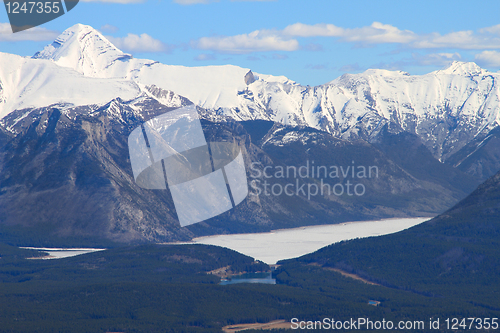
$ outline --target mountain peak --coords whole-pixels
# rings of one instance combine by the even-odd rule
[[[54,40],[54,42],[47,46],[41,51],[36,53],[32,58],[35,59],[44,59],[51,60],[61,66],[72,68],[85,75],[99,77],[100,72],[116,60],[129,59],[132,55],[126,54],[117,48],[98,31],[89,26],[81,24],[76,24],[66,30]]]
[[[448,67],[442,70],[437,71],[438,73],[443,74],[450,74],[467,76],[474,75],[478,75],[485,71],[485,70],[478,66],[476,63],[472,62],[453,61]]]

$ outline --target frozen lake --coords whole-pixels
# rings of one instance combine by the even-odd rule
[[[232,249],[268,264],[273,264],[282,259],[287,259],[301,256],[305,254],[310,253],[330,244],[345,240],[390,234],[406,229],[430,219],[431,218],[407,218],[403,219],[390,219],[374,221],[350,222],[340,224],[330,225],[313,226],[279,230],[267,233],[221,235],[204,237],[193,239],[192,243],[221,246]]]
[[[59,259],[88,253],[105,250],[106,249],[84,248],[76,248],[72,249],[60,248],[46,248],[26,247],[21,247],[21,248],[41,251],[42,252],[48,253],[48,256],[43,257],[31,258],[32,259]]]
[[[194,243],[219,246],[229,248],[269,264],[274,264],[280,260],[298,257],[315,251],[327,245],[345,240],[390,234],[406,229],[430,219],[431,218],[407,218],[403,219],[390,219],[374,221],[350,222],[339,224],[302,227],[298,228],[277,230],[267,233],[220,235],[196,238],[191,242],[174,244],[190,244]],[[61,248],[45,248],[23,247],[23,248],[47,252],[49,256],[35,259],[57,259],[104,250],[92,248],[75,248],[71,249]]]

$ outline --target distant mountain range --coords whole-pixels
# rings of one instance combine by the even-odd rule
[[[273,229],[325,223],[393,217],[437,215],[462,199],[484,180],[500,169],[499,129],[500,117],[499,73],[491,73],[472,63],[456,62],[446,69],[419,76],[381,70],[370,70],[360,74],[346,75],[318,87],[302,86],[286,78],[254,73],[249,69],[229,65],[190,68],[137,59],[119,50],[97,31],[88,26],[76,25],[62,33],[54,42],[30,58],[0,52],[0,211],[0,233],[5,240],[18,244],[65,243],[70,244],[186,240],[195,236],[219,233],[267,231]],[[141,189],[134,182],[128,154],[127,137],[134,128],[155,116],[192,103],[197,104],[206,137],[231,136],[243,150],[249,179],[284,186],[287,180],[275,175],[269,178],[252,176],[251,165],[261,170],[287,166],[297,168],[313,162],[318,166],[357,167],[377,166],[377,177],[359,179],[350,172],[336,179],[324,179],[330,186],[355,179],[364,189],[363,196],[335,195],[295,196],[257,195],[255,186],[251,187],[251,195],[233,211],[184,229],[179,227],[170,193]],[[321,177],[311,176],[295,180],[303,184],[321,184]]]
[[[475,139],[484,139],[500,122],[500,73],[490,73],[473,63],[453,62],[448,68],[419,76],[412,76],[402,71],[370,70],[360,74],[346,74],[326,84],[314,87],[303,86],[286,78],[254,73],[247,69],[229,65],[200,67],[169,66],[154,61],[137,59],[119,50],[97,31],[91,27],[78,24],[66,30],[52,43],[29,59],[3,54],[2,89],[0,108],[0,115],[4,116],[13,110],[29,107],[43,107],[58,103],[81,105],[107,102],[116,97],[129,100],[145,92],[144,87],[154,85],[164,90],[171,91],[214,113],[226,115],[236,120],[268,120],[294,126],[306,126],[326,131],[338,138],[350,140],[360,138],[371,142],[377,140],[378,134],[386,125],[392,133],[407,132],[416,134],[439,161],[444,161]]]

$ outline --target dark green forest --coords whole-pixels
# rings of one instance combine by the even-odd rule
[[[454,330],[446,329],[446,318],[500,318],[500,174],[496,174],[450,210],[427,222],[395,234],[336,243],[299,258],[281,261],[273,273],[277,285],[255,284],[219,285],[220,277],[209,272],[222,268],[233,274],[270,271],[271,267],[232,250],[220,247],[201,245],[140,245],[119,247],[74,257],[55,260],[25,260],[41,254],[35,251],[21,249],[4,243],[0,245],[0,332],[219,332],[226,325],[272,321],[276,319],[314,321],[330,318],[336,320],[367,318],[373,321],[421,321],[440,320],[439,329],[424,328],[421,332],[478,331],[473,328],[459,326]],[[345,276],[347,272],[365,281]],[[376,301],[377,306],[370,305],[368,301]],[[489,332],[499,330],[491,325]]]
[[[206,273],[217,268],[229,266],[234,273],[270,270],[268,266],[234,251],[219,247],[200,245],[146,245],[125,247],[57,260],[27,260],[21,258],[33,256],[33,252],[2,244],[0,274],[0,310],[1,332],[220,332],[223,326],[241,323],[267,322],[277,319],[321,320],[327,318],[342,320],[365,317],[374,320],[428,320],[432,318],[463,317],[500,317],[500,310],[492,306],[497,289],[493,278],[490,286],[471,285],[472,289],[464,288],[469,281],[443,286],[439,295],[431,288],[416,290],[389,285],[371,285],[349,278],[320,266],[305,263],[303,259],[287,261],[273,273],[280,284],[274,285],[254,284],[218,285],[220,277]],[[470,296],[474,288],[481,289],[482,294],[492,296],[480,302]],[[368,305],[369,300],[380,301],[380,306]],[[391,270],[400,277],[405,275]],[[322,250],[314,255],[321,256]]]

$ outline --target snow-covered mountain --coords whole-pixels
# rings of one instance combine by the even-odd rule
[[[76,105],[102,104],[118,97],[127,101],[140,95],[141,91],[137,84],[131,80],[117,79],[103,79],[84,76],[71,69],[59,66],[49,60],[34,60],[0,52],[0,119],[15,110],[36,107],[47,106],[55,104],[71,106]]]
[[[406,73],[377,70],[342,77],[318,87],[303,86],[286,78],[253,73],[250,69],[231,66],[186,67],[165,65],[154,61],[136,59],[118,49],[92,27],[77,25],[67,30],[52,43],[30,58],[0,53],[0,222],[0,235],[24,243],[62,241],[61,246],[67,246],[66,237],[74,237],[76,244],[87,244],[87,236],[95,243],[186,240],[196,236],[222,233],[257,232],[315,224],[396,217],[434,215],[450,207],[500,167],[500,143],[498,74],[490,73],[471,63],[455,63],[447,69],[420,76],[411,76]],[[299,168],[309,161],[317,166],[377,166],[376,178],[366,178],[352,175],[324,178],[329,187],[358,182],[367,192],[359,196],[325,193],[314,197],[261,195],[252,185],[253,195],[228,213],[188,228],[181,228],[177,221],[175,207],[169,192],[142,189],[135,183],[128,153],[127,136],[145,121],[181,106],[196,103],[203,118],[202,127],[207,138],[232,138],[244,152],[246,165],[270,169],[276,166]],[[282,176],[255,175],[247,168],[249,177],[263,184],[289,186]],[[301,184],[317,184],[318,180],[313,176],[291,180],[297,187]]]
[[[52,43],[29,59],[0,53],[0,84],[0,118],[14,110],[27,107],[41,107],[57,103],[70,106],[105,103],[116,97],[127,100],[150,94],[151,88],[174,92],[215,114],[229,116],[237,120],[263,119],[290,125],[306,126],[326,131],[338,138],[352,140],[360,138],[374,143],[385,126],[393,133],[408,132],[418,135],[436,158],[443,161],[473,140],[481,139],[500,124],[500,73],[491,73],[472,63],[455,62],[445,69],[414,77],[402,71],[369,70],[359,74],[346,74],[326,84],[314,87],[303,86],[286,78],[254,73],[249,69],[230,65],[222,66],[190,67],[165,65],[154,61],[136,59],[113,46],[104,36],[91,27],[78,24],[68,29]]]

